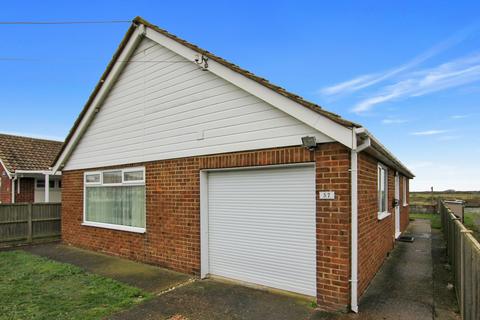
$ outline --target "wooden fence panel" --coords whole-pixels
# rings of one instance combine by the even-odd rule
[[[3,245],[14,242],[24,242],[28,243],[35,240],[48,237],[59,238],[61,230],[61,204],[57,203],[39,203],[37,204],[0,204],[0,245]]]
[[[480,319],[480,245],[478,241],[472,236],[471,231],[467,229],[453,213],[442,202],[440,209],[443,233],[447,242],[447,248],[448,260],[452,267],[454,275],[455,288],[462,318],[469,320]]]
[[[48,204],[33,204],[32,220],[33,226],[32,233],[34,238],[60,236],[61,234],[60,210],[61,208],[59,204],[54,205]]]

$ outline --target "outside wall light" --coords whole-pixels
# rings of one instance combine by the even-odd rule
[[[302,139],[302,143],[303,147],[307,148],[308,150],[312,151],[316,149],[316,138],[313,136],[307,136],[300,138]]]

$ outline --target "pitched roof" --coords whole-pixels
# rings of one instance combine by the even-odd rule
[[[74,134],[86,113],[90,105],[101,88],[105,80],[111,71],[133,32],[138,24],[142,24],[187,47],[241,74],[250,79],[255,81],[268,88],[316,112],[341,125],[349,128],[356,127],[362,127],[359,124],[349,121],[334,113],[327,111],[320,106],[312,102],[308,101],[297,95],[288,91],[281,87],[271,83],[266,79],[258,76],[216,55],[174,35],[165,30],[154,25],[140,17],[137,17],[132,20],[132,24],[126,33],[100,79],[76,120],[73,126],[66,137],[64,145],[51,165],[55,164]]]
[[[52,162],[55,158],[61,149],[63,142],[50,140],[4,134],[0,134],[0,159],[11,174],[17,170],[27,170],[31,171],[42,170],[48,170],[51,166]]]
[[[226,60],[185,40],[182,39],[157,26],[152,24],[140,17],[133,18],[132,24],[125,35],[97,84],[68,134],[65,142],[51,165],[58,168],[60,164],[58,162],[61,156],[79,128],[83,130],[80,126],[92,103],[101,89],[107,78],[114,68],[127,44],[138,26],[142,25],[153,30],[170,39],[228,68],[285,97],[290,100],[319,114],[342,127],[350,129],[363,128],[360,124],[347,120],[336,114],[328,111],[324,109],[320,106],[282,88]],[[395,167],[410,177],[414,177],[412,173],[382,145],[378,143],[377,147],[381,149],[381,153],[385,153],[386,157],[391,160]],[[369,132],[369,136],[373,137]]]

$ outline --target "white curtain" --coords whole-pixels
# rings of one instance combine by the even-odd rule
[[[97,222],[120,225],[145,228],[145,186],[124,186],[96,187],[90,186],[86,188],[86,220],[92,222]]]

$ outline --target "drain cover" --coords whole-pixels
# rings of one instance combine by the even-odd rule
[[[412,236],[401,236],[396,240],[403,242],[414,242],[414,239],[416,239]]]

